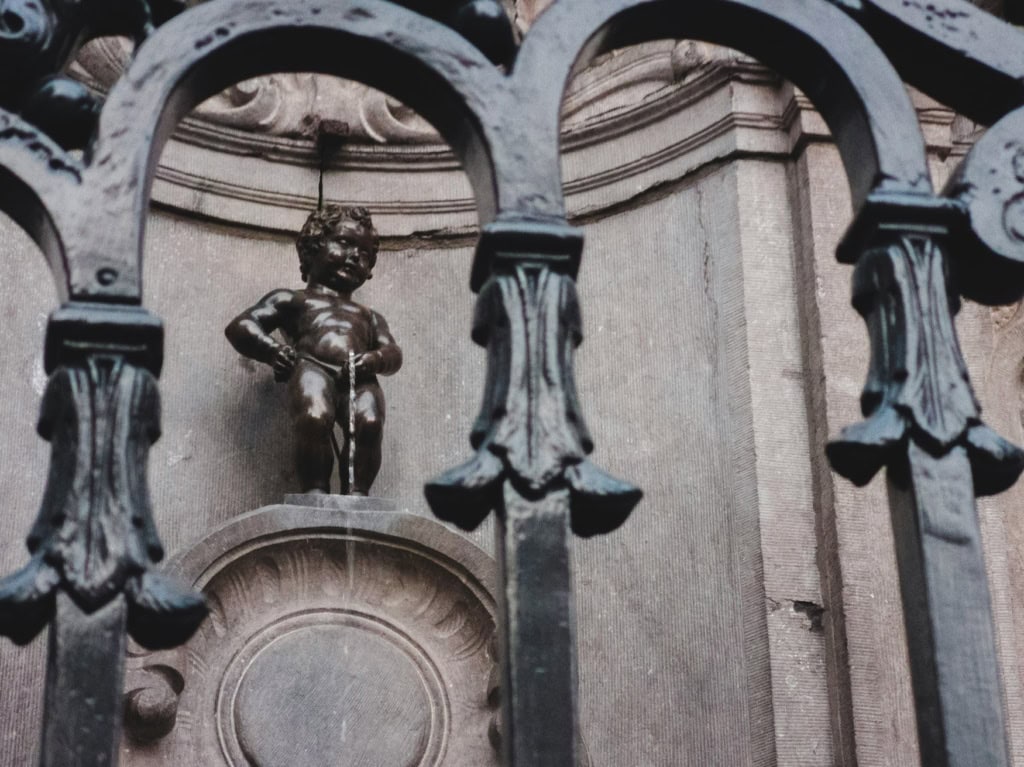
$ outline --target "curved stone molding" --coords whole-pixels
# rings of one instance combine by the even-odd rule
[[[233,520],[177,558],[168,568],[201,589],[210,604],[210,619],[187,645],[177,650],[132,655],[127,673],[125,766],[199,764],[209,767],[330,767],[343,752],[346,763],[425,767],[499,764],[492,738],[493,700],[488,700],[494,665],[493,561],[473,544],[429,519],[408,514],[381,500],[332,497],[318,507],[306,496],[289,496],[293,504],[266,507]]]
[[[280,73],[246,80],[231,87],[197,107],[192,122],[232,129],[245,133],[310,140],[311,126],[327,120],[347,127],[346,141],[355,144],[407,145],[428,144],[443,146],[442,139],[425,120],[393,98],[361,83],[325,75],[306,73]],[[568,137],[578,141],[580,129],[610,116],[631,114],[662,89],[679,84],[710,63],[751,59],[719,47],[692,41],[666,41],[613,52],[579,74],[570,88],[563,111]],[[124,38],[100,38],[85,47],[75,64],[73,72],[99,90],[107,90],[118,80],[130,58],[130,47]],[[299,162],[309,160],[301,154],[313,153],[311,142],[306,153],[283,152]],[[225,151],[237,150],[246,137],[235,136]],[[191,134],[186,129],[180,137],[188,143]],[[536,11],[527,11],[533,15],[516,17],[534,19]]]
[[[332,121],[347,126],[349,140],[359,143],[406,144],[441,143],[439,135],[414,112],[381,92],[360,83],[323,75],[283,73],[255,78],[239,83],[203,103],[194,112],[204,122],[252,133],[291,137],[309,136],[310,127],[322,121]],[[131,57],[131,44],[127,38],[107,37],[92,41],[82,49],[73,66],[73,74],[99,90],[106,91],[120,78]],[[524,32],[545,2],[524,1],[520,10],[512,0],[505,0],[509,11]]]
[[[786,109],[792,98],[780,91],[778,76],[748,58],[702,43],[663,41],[612,52],[577,76],[564,103],[563,163],[568,205],[573,216],[587,216],[628,202],[638,194],[676,180],[698,168],[740,152],[788,154],[799,137],[786,133]],[[356,83],[315,77],[316,103],[343,103],[346,92],[366,98],[338,118],[350,126],[349,138],[330,160],[323,178],[326,202],[366,205],[373,211],[375,223],[384,238],[474,235],[478,221],[470,186],[455,157],[420,118],[386,96]],[[198,113],[185,120],[163,152],[153,192],[154,201],[189,213],[230,223],[286,232],[296,232],[317,200],[320,159],[311,140],[294,135],[275,135],[212,122]],[[234,89],[250,89],[245,99],[275,103],[267,85],[255,86],[249,82]]]

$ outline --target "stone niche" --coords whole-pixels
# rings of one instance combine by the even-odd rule
[[[124,766],[199,765],[206,767],[441,767],[498,765],[497,687],[492,559],[476,546],[429,519],[409,514],[388,501],[342,497],[289,496],[283,505],[268,506],[236,518],[179,555],[169,569],[204,593],[212,611],[209,619],[187,646],[168,652],[132,652],[127,673],[126,730],[121,758]]]

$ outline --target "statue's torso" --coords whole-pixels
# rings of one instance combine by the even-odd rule
[[[282,328],[298,352],[310,355],[323,362],[340,366],[346,364],[350,353],[360,354],[374,349],[373,314],[369,309],[346,298],[297,290],[290,304],[286,322]]]

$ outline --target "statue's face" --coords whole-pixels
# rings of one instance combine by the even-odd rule
[[[310,283],[318,283],[341,292],[349,292],[361,286],[370,276],[372,265],[372,256],[366,249],[358,229],[343,223],[340,227],[327,233],[310,265],[309,278]]]

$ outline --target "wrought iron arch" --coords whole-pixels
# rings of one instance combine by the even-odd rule
[[[59,300],[66,300],[68,296],[68,265],[65,250],[70,223],[68,217],[72,202],[81,183],[82,167],[50,139],[16,116],[0,109],[0,132],[17,140],[0,142],[0,208],[11,216],[14,221],[29,234],[46,258],[55,282]]]

